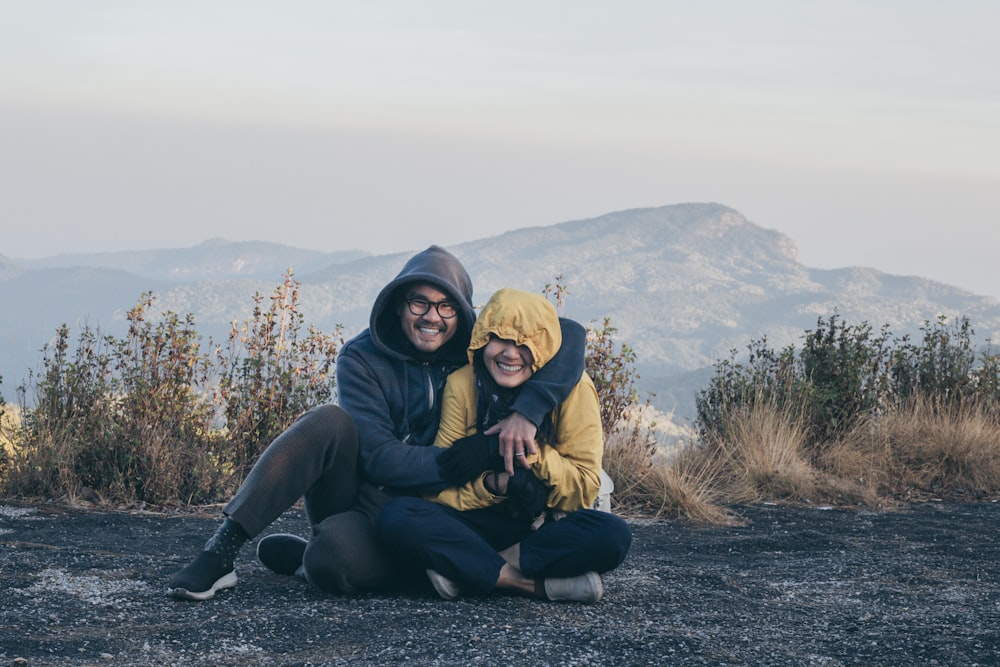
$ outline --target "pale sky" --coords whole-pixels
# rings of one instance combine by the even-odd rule
[[[404,251],[483,238],[521,227],[554,224],[624,209],[692,202],[715,202],[734,207],[756,224],[783,232],[797,242],[802,263],[815,267],[869,266],[891,273],[923,276],[1000,298],[1000,277],[993,268],[1000,250],[1000,38],[1000,1],[842,0],[827,3],[777,0],[454,1],[68,0],[0,1],[0,254],[19,259],[67,253],[191,246],[213,237],[271,241],[320,250]]]

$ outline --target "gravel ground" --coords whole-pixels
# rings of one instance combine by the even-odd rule
[[[173,601],[163,594],[168,577],[196,552],[217,523],[216,516],[102,511],[0,503],[0,665],[569,665],[1000,665],[999,505],[928,503],[893,512],[764,506],[734,508],[747,521],[740,527],[702,529],[668,521],[633,521],[634,547],[622,567],[605,577],[606,595],[599,605],[556,604],[506,596],[444,602],[428,587],[393,595],[327,596],[292,578],[273,575],[256,562],[253,548],[245,548],[238,563],[239,585],[204,603]],[[304,516],[295,509],[281,518],[269,532],[304,532]]]

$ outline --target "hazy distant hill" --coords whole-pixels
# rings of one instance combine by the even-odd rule
[[[643,389],[656,391],[658,407],[691,417],[694,393],[702,384],[712,363],[765,333],[775,346],[798,342],[804,330],[814,327],[818,317],[838,312],[849,322],[889,323],[894,334],[913,333],[939,315],[969,317],[981,339],[999,339],[1000,307],[995,300],[921,278],[893,276],[869,268],[811,269],[797,262],[794,242],[784,235],[749,222],[735,210],[716,204],[686,204],[618,212],[586,220],[518,230],[449,248],[467,265],[476,286],[476,304],[482,304],[496,288],[510,286],[537,291],[560,276],[569,293],[564,313],[586,324],[610,316],[621,337],[637,350]],[[73,324],[85,318],[112,331],[144,290],[158,294],[160,309],[194,313],[203,335],[224,336],[229,322],[249,316],[253,292],[271,293],[289,265],[302,283],[303,310],[308,321],[329,328],[341,322],[349,336],[365,327],[372,299],[412,253],[354,258],[348,253],[317,254],[276,245],[214,242],[189,249],[143,253],[81,256],[88,269],[40,268],[44,263],[0,265],[0,308],[17,316],[0,323],[0,369],[5,397],[27,368],[37,365],[39,348],[61,321]],[[201,275],[214,278],[175,283],[180,275]]]
[[[281,274],[289,267],[296,267],[299,272],[315,271],[331,264],[352,261],[368,254],[360,251],[326,252],[296,248],[254,241],[231,242],[220,239],[213,239],[191,248],[104,253],[63,255],[21,262],[23,268],[34,269],[83,267],[116,269],[149,278],[173,282],[186,282],[235,278],[253,279],[258,278],[268,279]]]

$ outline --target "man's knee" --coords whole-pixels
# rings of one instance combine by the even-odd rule
[[[363,514],[356,512],[346,512],[328,518],[315,528],[304,555],[303,564],[306,577],[311,584],[324,591],[334,593],[350,593],[384,587],[391,578],[393,571],[390,562],[377,543],[374,527]]]
[[[358,588],[353,581],[352,570],[355,565],[349,555],[349,551],[335,539],[314,537],[309,543],[303,557],[303,566],[306,579],[314,586],[324,591],[332,593],[354,593]]]
[[[313,422],[326,432],[339,434],[344,437],[357,437],[357,431],[353,420],[347,412],[335,404],[324,404],[310,409],[300,416],[298,420]]]

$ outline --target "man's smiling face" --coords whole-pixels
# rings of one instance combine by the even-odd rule
[[[458,314],[459,308],[456,302],[447,294],[429,283],[414,283],[406,286],[399,308],[401,323],[404,334],[419,351],[425,353],[432,353],[437,351],[455,335],[459,325]],[[441,312],[451,316],[442,317]],[[426,308],[426,312],[415,314],[420,312]]]

